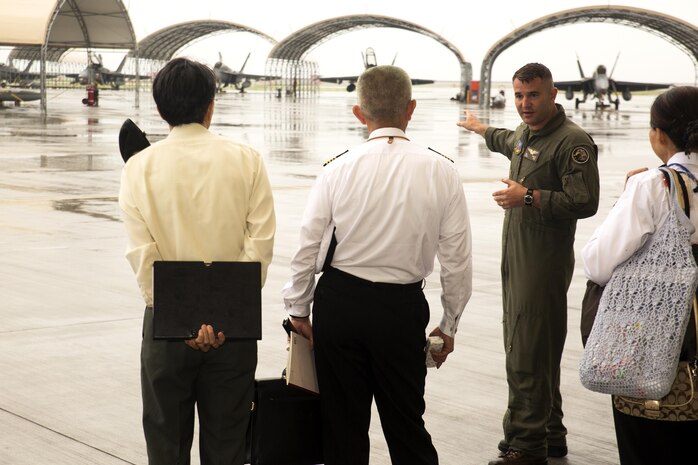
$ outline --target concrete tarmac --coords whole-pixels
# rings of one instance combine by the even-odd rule
[[[130,116],[154,141],[165,136],[168,129],[158,116],[150,95],[142,92],[140,109],[134,109],[132,92],[100,91],[100,107],[82,106],[83,91],[49,91],[48,116],[42,116],[37,101],[0,110],[0,370],[4,373],[0,395],[0,465],[146,464],[146,454],[140,420],[139,353],[143,304],[132,272],[124,256],[126,241],[117,201],[121,166],[117,138],[121,123]],[[407,136],[453,159],[461,174],[471,216],[474,250],[474,291],[460,324],[455,351],[441,368],[428,371],[425,420],[444,465],[480,465],[496,457],[507,393],[501,332],[500,236],[503,213],[490,198],[508,172],[508,162],[504,156],[488,152],[481,138],[454,125],[468,107],[495,126],[514,128],[520,122],[512,97],[504,110],[484,110],[449,100],[458,90],[445,86],[416,87],[417,108]],[[274,191],[278,225],[274,257],[263,293],[263,338],[259,343],[258,378],[278,377],[286,363],[285,336],[280,324],[285,315],[280,290],[289,276],[289,262],[297,244],[300,218],[311,186],[324,161],[362,141],[368,135],[350,113],[356,96],[342,91],[324,91],[315,97],[296,100],[257,93],[219,95],[212,130],[254,146],[264,154]],[[568,429],[569,457],[549,460],[552,465],[610,465],[618,462],[609,396],[587,392],[578,380],[578,364],[582,348],[579,333],[580,306],[585,283],[579,252],[596,225],[602,221],[622,189],[625,174],[630,168],[658,165],[647,138],[651,97],[636,96],[631,102],[621,102],[620,111],[593,112],[593,101],[580,111],[560,97],[572,118],[592,134],[600,148],[601,206],[597,216],[578,222],[577,265],[569,294],[569,326],[562,370],[563,407]],[[377,413],[371,426],[371,465],[390,464]],[[438,264],[425,290],[432,309],[432,328],[441,318]],[[195,444],[192,463],[199,463]]]

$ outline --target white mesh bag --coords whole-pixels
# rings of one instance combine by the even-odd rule
[[[690,232],[693,228],[678,204],[674,176],[670,175],[669,214],[641,248],[615,269],[603,292],[596,317],[580,361],[580,380],[584,387],[595,392],[648,399],[659,399],[668,393],[675,377],[681,348],[698,282],[698,270],[691,251]]]

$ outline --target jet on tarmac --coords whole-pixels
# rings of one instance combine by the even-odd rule
[[[250,57],[251,53],[248,54],[239,71],[235,71],[223,63],[222,55],[219,51],[219,61],[214,65],[213,70],[216,77],[219,92],[223,91],[223,88],[231,85],[240,92],[244,93],[246,88],[250,87],[252,83],[251,80],[274,80],[281,79],[281,76],[259,75],[244,73],[244,69]]]
[[[344,80],[350,82],[346,88],[347,92],[351,92],[355,90],[356,86],[355,84],[359,77],[360,76],[343,76],[339,77],[319,77],[318,79],[322,82],[341,84]],[[364,70],[377,66],[377,61],[375,52],[373,48],[370,47],[366,49],[365,55],[362,51],[362,59],[364,66]],[[411,79],[413,85],[431,84],[435,82],[432,80],[418,79]],[[394,65],[397,53],[392,63]]]
[[[67,76],[73,78],[75,82],[85,85],[95,85],[93,84],[109,85],[113,89],[118,90],[128,80],[136,79],[136,75],[125,74],[121,72],[127,59],[127,55],[123,58],[116,71],[112,71],[104,66],[101,54],[88,53],[89,62],[88,66],[78,74],[68,74]],[[147,79],[147,76],[139,76],[140,79]]]
[[[12,84],[22,87],[36,87],[36,81],[41,78],[39,73],[34,73],[29,71],[35,60],[30,60],[24,70],[20,70],[13,66],[11,59],[9,64],[0,63],[0,81],[3,85]]]
[[[564,92],[567,99],[571,101],[574,97],[574,92],[583,92],[583,97],[580,101],[579,97],[575,99],[575,108],[578,108],[580,103],[586,102],[588,96],[598,99],[595,106],[596,109],[603,109],[609,107],[612,103],[617,111],[620,102],[617,94],[620,93],[625,101],[629,101],[632,97],[631,92],[669,88],[672,84],[646,83],[640,82],[618,81],[611,78],[613,71],[618,60],[618,55],[611,73],[607,75],[607,68],[603,65],[599,65],[596,70],[590,78],[585,77],[579,58],[577,56],[577,62],[581,77],[581,80],[567,81],[558,81],[554,83],[555,87]],[[612,97],[611,92],[616,97]],[[606,98],[608,98],[608,103],[606,103]]]

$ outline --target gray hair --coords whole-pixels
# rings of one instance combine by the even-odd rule
[[[403,116],[408,104],[412,99],[412,85],[408,74],[401,68],[389,65],[383,65],[370,68],[360,75],[357,86],[358,103],[364,116],[374,121],[379,121],[385,123],[397,122]]]

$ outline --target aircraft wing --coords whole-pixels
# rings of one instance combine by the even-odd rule
[[[344,81],[352,82],[356,82],[358,80],[358,76],[347,76],[343,77],[319,77],[318,79],[322,82],[326,82],[331,83],[340,84]]]
[[[263,75],[258,75],[243,73],[238,74],[238,76],[244,79],[258,80],[263,81],[274,80],[281,79],[281,76]]]
[[[318,80],[322,82],[341,84],[343,81],[354,82],[358,81],[359,76],[345,76],[343,77],[319,77]],[[421,79],[411,79],[412,84],[415,85],[432,84],[435,82],[433,80]]]
[[[281,79],[281,76],[262,75],[258,75],[245,73],[233,73],[222,70],[217,71],[231,80],[231,81],[235,81],[235,79],[248,80],[259,80],[264,81]]]
[[[38,92],[36,92],[21,90],[6,89],[2,89],[0,92],[0,102],[6,101],[15,102],[20,102],[38,100],[42,97]]]
[[[669,88],[673,84],[647,83],[633,82],[623,81],[611,80],[612,86],[614,86],[617,91],[629,90],[630,91],[643,91],[661,89]]]
[[[573,81],[558,81],[554,82],[554,86],[560,90],[583,91],[588,80],[575,80]]]
[[[113,74],[109,76],[115,78],[122,78],[126,80],[135,80],[137,75],[133,74]],[[147,80],[151,78],[151,76],[142,74],[138,76],[139,81],[140,80]]]

